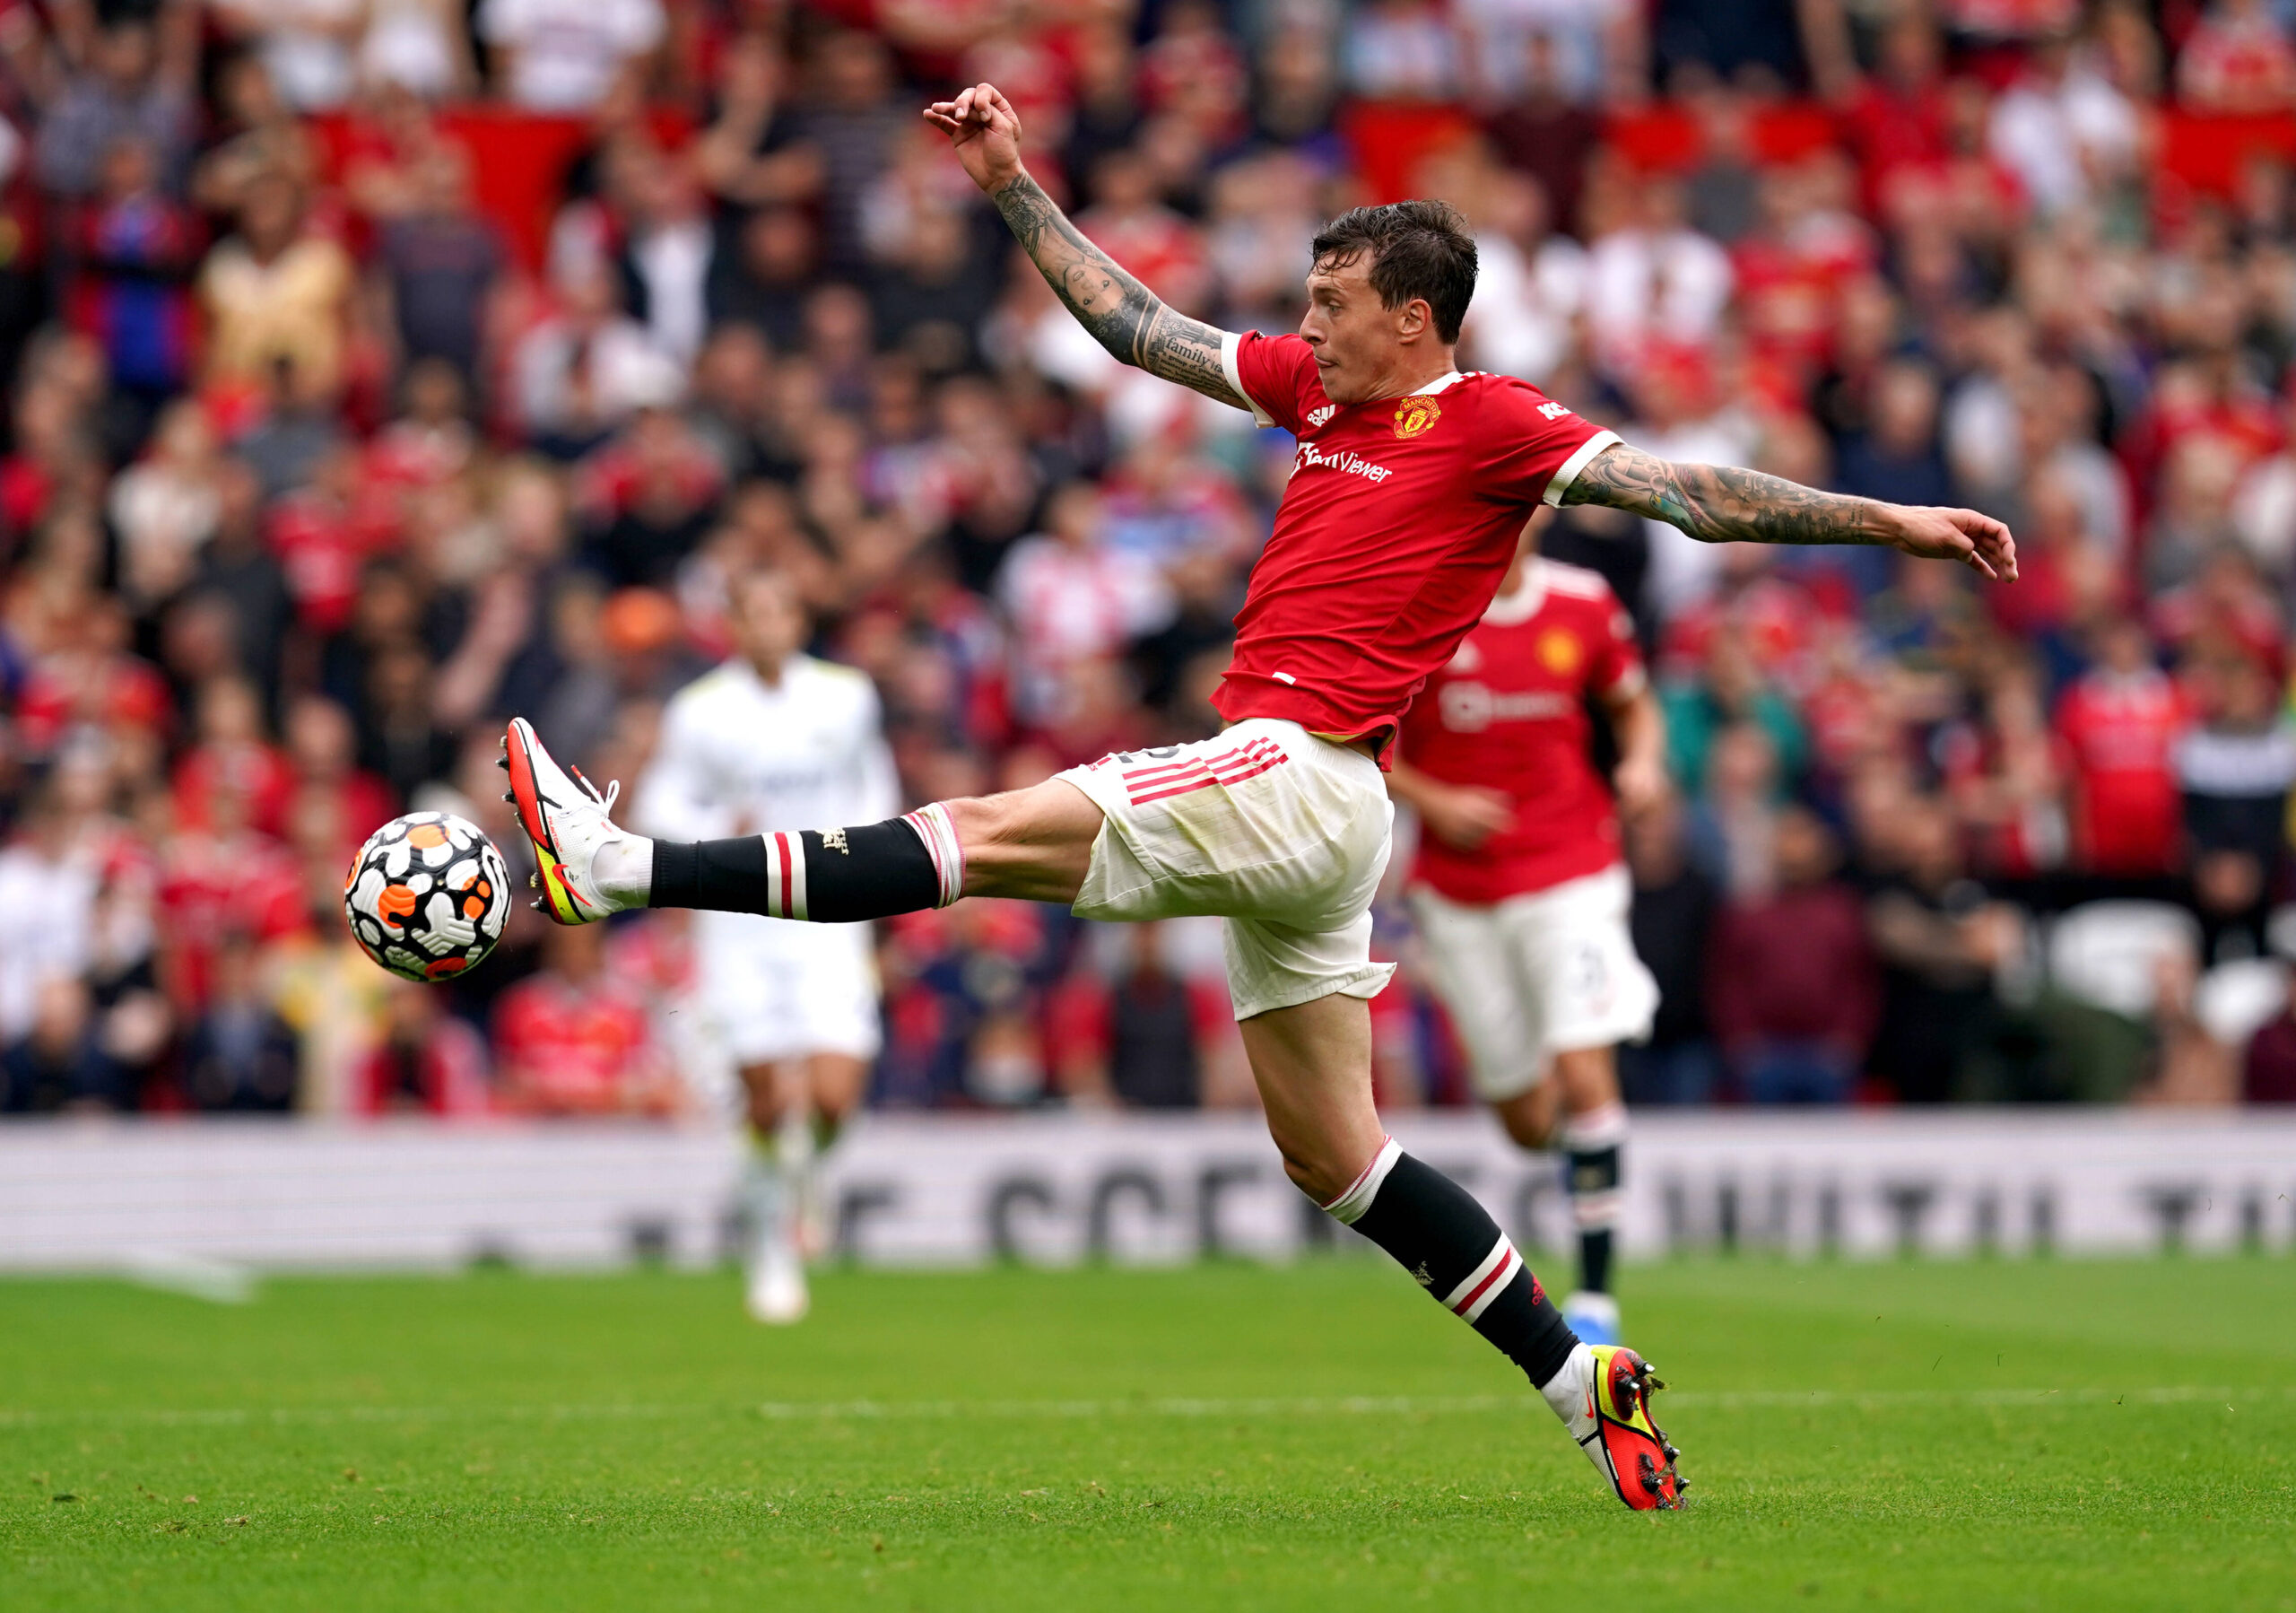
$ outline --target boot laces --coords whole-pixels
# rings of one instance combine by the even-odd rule
[[[580,787],[610,815],[618,798],[621,788],[619,779],[610,780],[603,796],[593,782],[577,767],[570,765],[567,770]]]

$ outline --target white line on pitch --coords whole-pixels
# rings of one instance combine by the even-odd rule
[[[1487,1396],[883,1401],[777,1401],[732,1406],[710,1403],[321,1407],[256,1408],[84,1408],[61,1411],[0,1408],[0,1429],[77,1425],[222,1426],[511,1421],[641,1421],[752,1415],[776,1421],[1079,1420],[1102,1418],[1305,1417],[1339,1416],[1441,1416],[1526,1410],[1544,1406],[1535,1395]],[[2185,1385],[2132,1388],[1824,1391],[1668,1391],[1663,1405],[1690,1410],[1890,1408],[1925,1406],[2020,1406],[2296,1401],[2296,1385],[2242,1388]]]

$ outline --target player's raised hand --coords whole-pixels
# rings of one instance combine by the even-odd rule
[[[935,102],[923,110],[924,118],[949,136],[967,172],[984,191],[992,193],[1022,173],[1020,152],[1021,124],[1009,102],[993,85],[983,83],[961,91],[952,100]]]
[[[1987,578],[2000,581],[2015,581],[2018,575],[2013,538],[2005,524],[1975,510],[1956,508],[1883,506],[1892,523],[1891,545],[1914,556],[1957,561],[1968,564]]]

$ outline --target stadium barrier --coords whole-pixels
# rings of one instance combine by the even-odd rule
[[[0,1126],[0,1269],[135,1269],[188,1260],[270,1269],[447,1268],[491,1260],[543,1266],[601,1265],[648,1258],[695,1266],[725,1258],[738,1232],[730,1219],[736,1140],[718,1129],[615,1125],[65,1122]],[[2296,1249],[2296,1117],[2113,1111],[1904,1113],[1665,1112],[1640,1117],[1630,1160],[1624,1242],[1631,1257],[1706,1251],[1781,1252],[1800,1257]],[[840,1251],[871,1266],[954,1266],[994,1260],[1166,1262],[1222,1255],[1282,1260],[1318,1246],[1361,1246],[1291,1188],[1256,1116],[871,1116],[833,1156],[824,1196]],[[1557,1251],[1570,1234],[1554,1164],[1516,1153],[1480,1115],[1405,1114],[1392,1123],[1405,1146],[1475,1190],[1527,1249]]]

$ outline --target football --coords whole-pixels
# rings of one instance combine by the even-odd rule
[[[484,833],[463,816],[423,811],[397,817],[378,829],[358,851],[346,879],[344,907],[351,932],[364,951],[384,968],[410,980],[436,981],[465,972],[484,960],[503,934],[510,906],[508,873],[501,856]]]

